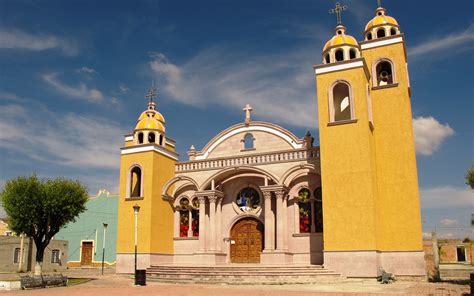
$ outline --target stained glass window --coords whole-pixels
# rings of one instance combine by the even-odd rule
[[[323,232],[323,217],[322,198],[322,191],[321,187],[317,187],[314,192],[315,201],[314,209],[315,207],[315,220],[316,232],[319,233]]]
[[[311,216],[310,191],[306,188],[304,188],[299,191],[298,196],[299,213],[300,229],[300,233],[307,233],[311,232],[311,220],[312,214]]]
[[[238,206],[242,211],[246,212],[251,211],[257,208],[260,204],[260,197],[258,192],[254,188],[248,187],[243,189],[238,193],[236,200],[236,202]]]

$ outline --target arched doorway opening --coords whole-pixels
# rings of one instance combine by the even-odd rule
[[[263,240],[264,226],[260,221],[254,218],[247,218],[242,219],[235,223],[231,230],[230,237],[231,235],[231,244],[230,248],[231,258],[231,263],[260,263],[260,256],[263,249]]]

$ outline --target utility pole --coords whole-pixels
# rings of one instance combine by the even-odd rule
[[[106,239],[106,230],[108,225],[107,223],[103,223],[103,244],[102,261],[102,276],[104,273],[104,268],[105,252],[105,247],[106,243],[105,245]]]

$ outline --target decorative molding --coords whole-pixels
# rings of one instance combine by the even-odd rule
[[[366,78],[370,78],[370,73],[367,66],[364,58],[358,58],[350,60],[334,63],[318,65],[312,66],[315,71],[315,75],[318,75],[333,72],[345,70],[349,69],[353,69],[361,67],[363,68],[366,74]]]
[[[376,86],[372,87],[372,90],[378,90],[390,88],[398,87],[399,85],[398,81],[397,83],[394,83],[381,86]]]
[[[358,121],[358,119],[354,119],[352,120],[344,120],[332,122],[330,122],[326,125],[328,126],[333,126],[349,124],[357,123]]]
[[[133,135],[129,135],[125,136],[125,140],[124,138],[125,142],[132,141],[133,141]]]
[[[395,37],[390,36],[386,38],[380,39],[375,39],[368,41],[366,41],[360,45],[361,49],[363,50],[377,47],[389,45],[399,43],[403,43],[404,41],[403,35],[395,35]]]
[[[134,146],[135,147],[125,147],[121,148],[121,155],[122,155],[145,152],[151,151],[155,151],[156,152],[172,159],[178,161],[178,154],[172,151],[169,151],[157,145],[153,144],[146,144],[148,145],[143,145],[138,147]]]

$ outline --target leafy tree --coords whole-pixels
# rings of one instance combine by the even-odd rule
[[[35,175],[27,177],[21,176],[6,182],[4,189],[0,194],[3,205],[9,219],[9,226],[11,230],[18,234],[25,234],[34,240],[36,247],[36,258],[35,275],[41,275],[44,251],[52,238],[60,229],[63,226],[70,222],[74,222],[76,217],[86,209],[84,204],[88,201],[87,190],[79,181],[74,181],[62,178],[41,180]]]
[[[467,186],[468,185],[470,185],[471,189],[474,189],[474,163],[473,163],[466,173],[465,178]]]

